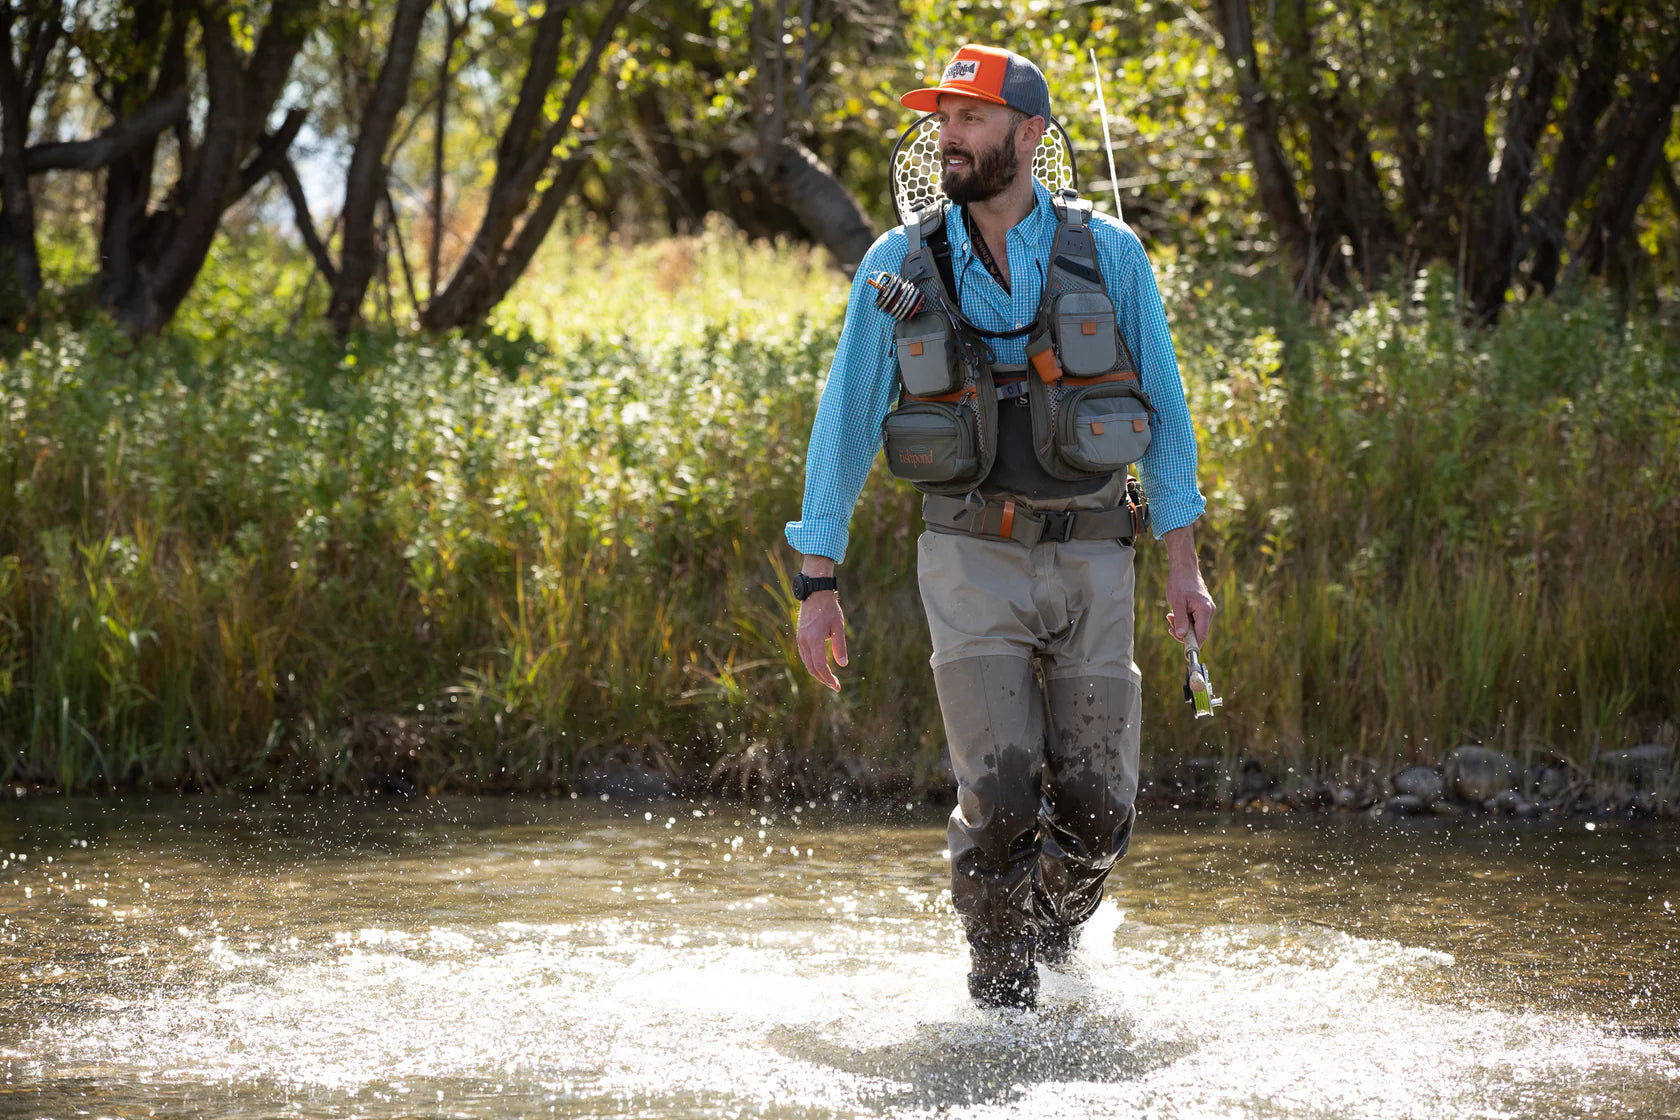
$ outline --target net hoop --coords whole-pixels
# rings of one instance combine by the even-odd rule
[[[938,152],[939,122],[931,112],[911,123],[900,136],[891,153],[890,171],[895,212],[900,223],[907,223],[916,214],[934,204],[947,201],[940,184],[942,175]],[[1048,119],[1044,135],[1032,161],[1032,175],[1051,191],[1078,187],[1077,172],[1070,140],[1060,123],[1053,117]]]

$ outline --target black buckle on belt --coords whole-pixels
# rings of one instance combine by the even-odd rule
[[[1043,523],[1039,542],[1065,542],[1071,539],[1076,516],[1076,511],[1041,511],[1038,515]]]

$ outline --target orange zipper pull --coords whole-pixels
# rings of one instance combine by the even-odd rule
[[[1048,332],[1044,332],[1028,343],[1027,354],[1030,364],[1044,383],[1052,384],[1062,379],[1063,371],[1055,352]]]
[[[1055,383],[1062,378],[1063,372],[1052,347],[1048,346],[1030,356],[1030,362],[1042,381],[1046,383]]]

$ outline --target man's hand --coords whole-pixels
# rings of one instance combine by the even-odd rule
[[[840,683],[829,662],[829,647],[831,642],[834,660],[841,668],[848,664],[844,616],[835,591],[820,591],[812,594],[800,604],[797,628],[797,643],[802,660],[808,672],[819,682],[835,692],[839,691]],[[812,556],[806,558],[801,570],[809,578],[822,578],[834,575],[834,562],[823,557]]]
[[[1169,552],[1169,569],[1166,586],[1167,620],[1170,631],[1177,640],[1184,641],[1190,625],[1194,626],[1197,643],[1205,642],[1216,608],[1200,572],[1191,526],[1186,526],[1166,532],[1162,539]]]

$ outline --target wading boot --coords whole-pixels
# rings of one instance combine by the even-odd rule
[[[1070,964],[1079,940],[1079,927],[1052,920],[1041,919],[1037,929],[1036,958],[1047,967],[1059,971],[1066,969]]]
[[[1035,1008],[1038,988],[1038,976],[1035,968],[1029,967],[1018,971],[993,975],[970,973],[968,977],[969,992],[974,1003],[981,1008],[1012,1008],[1030,1010]]]

